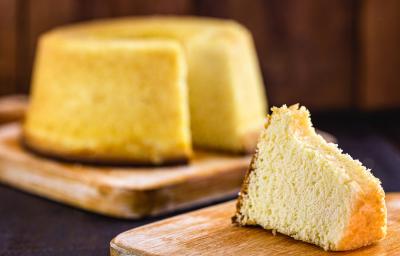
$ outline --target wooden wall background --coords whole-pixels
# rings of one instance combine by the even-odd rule
[[[400,1],[396,0],[300,0],[160,0],[0,0],[0,95],[29,92],[30,78],[37,37],[43,32],[57,26],[73,22],[101,18],[132,15],[163,14],[187,14],[235,19],[248,27],[254,35],[269,98],[271,104],[289,104],[299,102],[308,106],[314,110],[324,110],[358,108],[371,110],[400,107],[400,87],[399,83],[400,59]]]

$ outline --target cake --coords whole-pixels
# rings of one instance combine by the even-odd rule
[[[61,158],[94,162],[156,164],[189,161],[194,147],[237,153],[253,152],[263,123],[266,107],[261,76],[251,35],[248,30],[234,21],[191,17],[143,17],[96,21],[58,28],[46,33],[40,38],[33,72],[31,102],[23,129],[23,139],[26,146],[37,152]]]
[[[268,118],[264,130],[261,134],[252,161],[237,202],[237,212],[233,218],[234,222],[242,226],[249,225],[257,225],[272,231],[288,235],[296,239],[315,244],[326,250],[339,251],[355,249],[375,242],[383,238],[386,233],[386,209],[383,190],[378,179],[357,160],[353,160],[349,155],[345,154],[334,144],[325,142],[323,138],[316,134],[311,122],[308,109],[295,105],[290,107],[272,108],[272,113]]]

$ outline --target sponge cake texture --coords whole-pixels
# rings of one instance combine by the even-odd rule
[[[327,250],[339,251],[355,249],[375,242],[383,238],[386,233],[386,209],[383,190],[378,179],[357,160],[353,160],[349,155],[345,154],[334,144],[325,142],[323,138],[316,134],[311,122],[308,109],[295,105],[290,107],[272,108],[272,114],[268,117],[265,127],[258,142],[257,149],[244,182],[238,201],[236,214],[233,219],[240,225],[258,225],[266,229],[285,234],[299,240],[315,244]]]

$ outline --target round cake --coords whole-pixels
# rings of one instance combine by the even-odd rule
[[[148,17],[98,21],[59,28],[45,34],[40,38],[33,72],[31,102],[23,129],[23,139],[28,148],[47,155],[86,162],[157,164],[186,161],[191,157],[193,146],[239,153],[252,151],[263,123],[266,107],[262,82],[251,35],[244,27],[232,21],[186,17]]]

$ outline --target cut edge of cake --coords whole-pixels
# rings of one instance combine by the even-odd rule
[[[304,106],[300,107],[296,104],[289,107],[284,105],[280,108],[275,107],[271,108],[272,114],[268,115],[263,133],[260,135],[258,144],[243,182],[242,188],[237,201],[236,212],[232,218],[232,222],[240,226],[257,225],[269,230],[274,234],[277,232],[288,235],[298,240],[315,244],[321,247],[325,250],[336,251],[342,251],[355,249],[372,244],[384,238],[387,231],[386,207],[384,199],[385,195],[379,180],[372,175],[369,169],[366,169],[358,160],[354,160],[347,154],[343,154],[336,144],[326,142],[320,135],[316,134],[311,122],[309,111]],[[299,125],[307,128],[306,133],[319,143],[323,144],[323,153],[331,150],[333,155],[337,155],[336,162],[339,158],[343,165],[343,170],[350,167],[359,168],[354,173],[350,175],[352,180],[356,182],[353,187],[357,190],[357,194],[353,194],[354,198],[350,199],[351,205],[350,216],[347,220],[341,234],[338,234],[336,241],[327,243],[316,242],[305,238],[298,234],[285,232],[276,227],[263,227],[263,225],[245,215],[245,204],[248,199],[249,191],[252,182],[252,174],[256,172],[256,164],[260,156],[260,148],[263,142],[263,137],[270,126],[273,116],[296,111],[306,119],[302,120],[297,120]],[[346,170],[346,175],[353,171]]]

